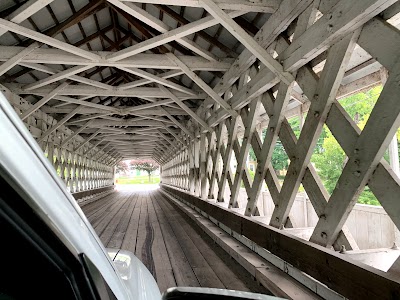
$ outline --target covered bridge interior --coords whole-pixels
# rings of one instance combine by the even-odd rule
[[[149,248],[151,254],[136,251],[142,260],[163,261],[162,254],[169,255],[169,271],[148,262],[163,289],[175,285],[212,285],[221,281],[218,287],[246,289],[294,299],[400,299],[400,251],[395,243],[400,240],[400,184],[397,140],[395,136],[400,124],[400,2],[396,0],[94,0],[1,0],[0,5],[0,88],[91,221],[106,246],[131,248],[130,239]],[[115,167],[120,161],[135,158],[153,159],[160,165],[162,182],[158,191],[131,194],[114,190]],[[328,128],[347,157],[333,192],[328,193],[311,159],[324,125]],[[383,87],[365,126],[360,127],[341,104],[339,100],[377,86]],[[283,182],[271,165],[272,154],[278,142],[290,158]],[[230,261],[215,255],[221,251],[233,258],[231,271],[218,266],[211,272],[197,266],[198,260],[188,267],[179,259],[202,254],[209,265],[225,266]],[[357,200],[367,186],[380,204],[379,208],[358,208]],[[236,265],[245,269],[262,287],[257,287],[237,275]],[[296,136],[289,121],[293,117],[299,118],[300,134]],[[253,175],[247,163],[250,150],[254,152],[256,163]],[[353,216],[357,213],[373,221],[369,228]],[[361,230],[369,231],[369,243],[360,242]],[[204,234],[218,245],[208,246],[200,239]],[[301,204],[298,200],[299,188],[308,196]],[[147,232],[146,224],[156,224],[155,231]],[[374,210],[379,210],[379,217],[369,217]],[[157,243],[145,244],[150,235]],[[299,222],[299,211],[305,217]],[[389,161],[383,157],[388,150]],[[185,244],[177,250],[176,243]]]

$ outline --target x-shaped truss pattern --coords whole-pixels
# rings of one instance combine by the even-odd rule
[[[258,214],[257,203],[265,181],[275,205],[270,224],[276,227],[291,226],[290,212],[300,185],[303,185],[319,218],[310,240],[321,245],[338,249],[344,244],[348,250],[359,248],[344,224],[364,187],[368,185],[399,229],[395,195],[399,190],[399,180],[382,157],[400,124],[399,106],[395,104],[399,86],[398,57],[394,52],[399,46],[399,30],[380,17],[368,16],[360,27],[360,6],[340,3],[322,3],[318,6],[311,5],[299,15],[291,41],[285,36],[264,36],[257,40],[266,41],[263,47],[278,54],[276,60],[281,62],[285,70],[291,71],[294,81],[286,82],[271,68],[257,68],[243,72],[233,86],[226,84],[225,89],[221,88],[226,82],[225,77],[215,91],[223,94],[229,105],[238,112],[238,116],[231,116],[221,108],[215,108],[207,119],[211,125],[218,124],[214,131],[199,134],[183,153],[164,165],[164,182],[186,189],[203,198],[229,202],[228,207],[237,208],[238,192],[242,181],[248,197],[245,214],[249,216]],[[363,131],[356,124],[337,101],[344,76],[356,43],[365,50],[388,70],[389,75],[379,98]],[[325,123],[349,158],[333,193],[330,198],[310,159]],[[295,82],[310,102],[306,119],[298,140],[294,134],[285,115]],[[272,152],[279,137],[290,159],[290,163],[285,180],[281,186],[271,165]],[[260,102],[268,117],[265,140],[261,140],[260,135],[255,129],[259,115],[254,113]],[[257,168],[253,181],[246,167],[246,159],[251,145],[257,158]],[[323,69],[315,72],[315,58],[325,51]],[[235,173],[231,168],[231,159],[234,154],[236,161]],[[225,199],[225,185],[229,186],[230,194],[229,199]],[[180,175],[190,181],[175,181]],[[323,14],[317,21],[316,8]],[[204,105],[202,111],[206,112],[208,107]],[[319,36],[322,30],[329,32]],[[239,127],[244,128],[239,135]]]
[[[400,106],[397,99],[400,92],[400,34],[399,27],[400,3],[395,0],[265,0],[261,1],[239,0],[125,0],[91,1],[76,11],[72,1],[68,2],[73,13],[60,22],[52,9],[53,0],[29,0],[19,7],[12,7],[0,13],[0,41],[18,41],[12,46],[0,46],[0,73],[3,91],[70,189],[80,191],[113,184],[114,165],[123,159],[140,157],[154,159],[162,166],[162,183],[177,187],[199,197],[253,217],[261,214],[260,196],[266,182],[274,204],[270,225],[278,229],[296,227],[292,209],[299,186],[303,186],[319,219],[309,241],[327,248],[357,250],[358,246],[345,224],[361,192],[367,184],[396,226],[400,229],[400,179],[382,157],[400,124]],[[348,158],[333,193],[329,195],[310,160],[324,125],[328,127]],[[338,99],[379,84],[384,87],[365,127],[362,131],[339,103]],[[271,164],[272,154],[279,139],[291,161],[282,186]],[[31,17],[47,9],[56,25],[41,31]],[[294,134],[288,119],[299,112],[307,113],[299,138]],[[245,164],[251,148],[257,157],[257,167],[253,178]],[[185,6],[203,9],[202,17],[192,21],[185,17]],[[65,31],[74,27],[82,34],[82,39],[71,43]],[[92,16],[97,32],[86,34],[83,20]],[[111,23],[101,27],[98,15],[106,9]],[[230,48],[218,38],[224,33],[237,44]],[[244,207],[239,200],[242,184],[248,198]],[[175,20],[175,25],[163,21],[164,14]],[[101,44],[101,51],[92,48],[94,40]],[[265,22],[260,28],[255,25],[262,17]],[[249,21],[249,13],[256,13],[253,23]],[[182,6],[180,13],[168,5]],[[211,36],[213,26],[217,26],[215,34]],[[208,42],[207,47],[198,38]],[[265,130],[265,139],[260,135]]]

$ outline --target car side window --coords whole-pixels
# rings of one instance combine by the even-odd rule
[[[91,282],[90,277],[81,258],[72,254],[58,238],[26,203],[21,196],[22,190],[11,187],[1,175],[5,173],[0,171],[0,230],[1,234],[0,251],[0,299],[107,299],[111,298],[100,296]]]

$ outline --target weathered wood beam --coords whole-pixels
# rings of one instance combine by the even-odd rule
[[[101,96],[108,97],[106,96],[117,97],[138,97],[161,98],[167,97],[161,92],[159,88],[145,87],[140,87],[134,88],[127,90],[119,90],[117,89],[113,90],[97,89],[99,88],[83,85],[73,85],[65,88],[58,93],[59,96]],[[31,91],[25,90],[22,85],[18,84],[8,84],[7,86],[16,93],[22,95],[27,94],[43,96],[48,94],[52,90],[56,87],[53,83],[44,87],[37,88]],[[205,96],[204,93],[198,93],[194,95],[190,95],[177,91],[171,91],[174,95],[181,99],[204,99]]]
[[[246,0],[216,0],[217,5],[222,9],[243,11],[248,12],[252,11],[253,12],[274,13],[278,9],[279,5],[279,1],[271,0],[259,2],[252,1]],[[145,3],[153,4],[174,5],[179,6],[198,7],[202,7],[201,3],[197,0],[123,0],[124,2]]]
[[[268,68],[279,78],[288,85],[294,81],[294,77],[289,73],[284,71],[282,65],[277,61],[252,37],[247,34],[245,30],[241,27],[226,13],[221,9],[219,7],[216,3],[211,0],[200,0],[206,10],[215,18],[234,36],[251,52]]]
[[[222,107],[232,116],[236,116],[238,115],[236,111],[232,109],[232,107],[224,100],[209,86],[183,62],[176,56],[174,54],[170,53],[166,55],[171,59],[171,61],[174,63],[191,79],[203,90],[217,103]]]
[[[194,95],[195,93],[190,89],[178,84],[172,82],[168,80],[140,69],[132,68],[117,67],[119,68],[119,69],[128,73],[130,73],[143,78],[163,85],[167,87],[169,87],[173,89],[190,95]]]
[[[24,120],[41,107],[53,98],[60,92],[68,86],[68,84],[69,83],[65,82],[54,88],[43,96],[44,97],[33,105],[28,110],[21,114],[21,119]]]
[[[316,98],[312,103],[303,128],[303,133],[299,138],[298,143],[301,147],[289,166],[288,171],[289,176],[285,178],[280,195],[279,206],[274,210],[270,224],[278,228],[284,224],[292,206],[303,176],[312,154],[314,148],[322,130],[323,125],[332,103],[335,100],[337,91],[341,82],[347,65],[359,35],[360,29],[354,33],[350,34],[339,42],[330,48],[326,62],[320,78],[314,92],[306,92],[307,94],[312,95]],[[307,89],[307,83],[302,77],[301,70],[297,77],[297,81],[304,90]]]
[[[61,41],[43,34],[24,27],[4,19],[0,19],[0,27],[16,33],[27,37],[37,41],[54,47],[59,49],[93,61],[94,60],[98,60],[101,58],[96,54],[90,52],[79,48]]]
[[[58,65],[62,64],[69,65],[86,65],[110,67],[116,67],[120,66],[132,68],[172,69],[176,70],[179,69],[175,64],[171,62],[165,54],[139,54],[129,58],[116,62],[109,61],[106,59],[98,59],[96,62],[89,59],[85,59],[58,49],[52,49],[38,48],[23,58],[21,62],[44,64],[54,64]],[[204,71],[225,71],[229,69],[234,60],[230,58],[225,58],[215,62],[211,62],[201,57],[187,56],[177,56],[193,70]],[[0,61],[7,61],[25,49],[25,47],[7,46],[0,46]],[[92,52],[86,50],[93,56],[98,54],[102,57],[108,57],[112,52],[106,51]]]
[[[161,25],[157,27],[162,33],[162,34],[156,36],[148,39],[142,42],[110,55],[108,59],[112,61],[117,61],[137,54],[172,41],[176,40],[180,42],[184,40],[184,45],[190,47],[185,42],[189,40],[184,37],[196,32],[218,24],[218,21],[211,17],[206,17],[204,18],[193,22],[175,29],[171,29],[168,27]],[[207,55],[203,53],[197,53],[207,59],[215,61],[217,59],[212,55]],[[233,12],[229,14],[234,17],[243,14],[242,12]],[[195,52],[196,48],[195,50],[192,46],[190,49]]]
[[[77,67],[72,67],[63,71],[57,73],[41,80],[39,80],[31,84],[25,85],[24,88],[26,91],[30,91],[34,89],[48,85],[55,82],[69,77],[76,74],[80,73],[89,69],[93,67],[90,66],[75,66]]]
[[[160,90],[168,97],[174,102],[177,104],[191,116],[195,121],[201,125],[204,129],[209,130],[209,128],[206,122],[202,119],[193,111],[177,97],[168,89],[163,86],[159,85]]]
[[[222,43],[216,38],[208,34],[204,31],[198,31],[196,34],[212,45],[217,47],[227,54],[231,56],[232,57],[237,57],[238,55],[230,48],[226,46]],[[169,7],[165,5],[153,4],[162,11],[167,14],[173,18],[177,21],[182,25],[186,25],[193,22],[188,20],[178,13]],[[239,19],[238,17],[237,20]]]
[[[12,22],[17,24],[21,23],[49,4],[53,2],[55,0],[30,0],[22,4],[19,4],[19,7],[9,15],[5,18],[8,20]],[[5,33],[7,32],[7,29],[1,27],[0,32],[0,37]]]

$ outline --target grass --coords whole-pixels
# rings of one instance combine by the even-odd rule
[[[151,176],[151,180],[149,183],[149,179],[147,175],[145,176],[127,177],[119,177],[117,180],[117,184],[158,184],[160,181],[160,177],[158,176]]]

